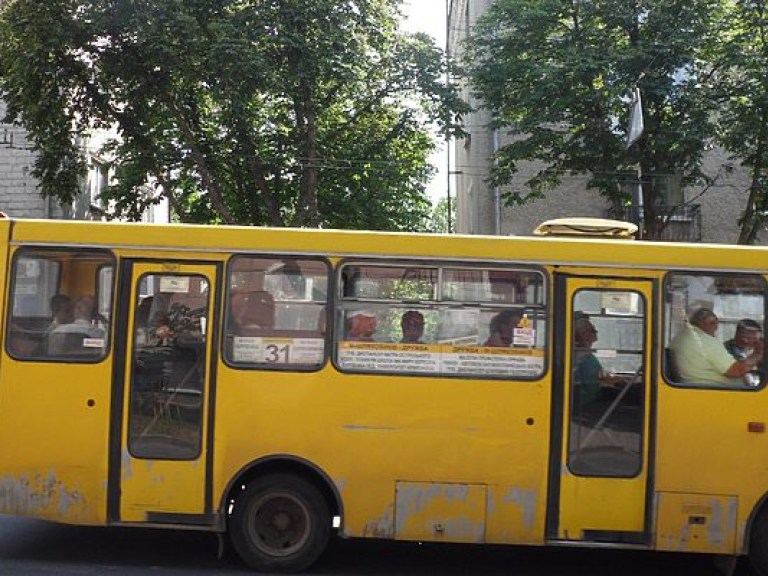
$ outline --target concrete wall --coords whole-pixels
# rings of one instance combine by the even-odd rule
[[[98,193],[107,185],[110,175],[107,169],[109,159],[99,158],[98,151],[107,139],[115,135],[108,132],[99,132],[92,138],[81,143],[88,158],[88,173],[83,182],[83,192],[72,205],[62,205],[54,199],[40,197],[39,182],[31,175],[34,166],[35,156],[32,146],[23,127],[0,123],[0,210],[9,216],[18,218],[65,219],[93,220],[100,218],[91,210],[92,204],[101,204],[97,199]],[[143,215],[143,222],[168,222],[170,218],[167,200],[151,208]],[[0,99],[0,118],[5,117],[6,106]],[[148,186],[147,190],[151,192],[153,187]]]
[[[48,218],[52,208],[49,202],[39,196],[37,181],[31,176],[34,160],[34,154],[26,137],[26,133],[22,128],[8,124],[0,123],[0,210],[13,217],[30,218]],[[6,110],[5,104],[0,100],[0,118],[4,117]]]

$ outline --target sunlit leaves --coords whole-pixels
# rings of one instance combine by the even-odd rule
[[[418,229],[430,210],[423,188],[430,173],[426,160],[434,145],[430,135],[433,127],[456,131],[463,107],[454,89],[444,85],[445,65],[441,51],[423,36],[409,36],[397,31],[398,2],[383,0],[285,0],[281,1],[201,0],[16,0],[3,11],[0,47],[0,84],[13,115],[24,122],[42,152],[36,169],[45,193],[67,200],[78,191],[77,176],[82,173],[82,158],[71,142],[93,126],[117,126],[121,139],[111,144],[117,181],[105,194],[119,215],[135,218],[161,194],[169,199],[176,217],[184,221],[216,221],[279,225]],[[149,194],[142,182],[142,173],[154,182]]]

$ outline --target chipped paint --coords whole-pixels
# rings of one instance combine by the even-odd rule
[[[522,510],[523,524],[526,530],[532,529],[534,525],[537,499],[537,492],[534,490],[526,490],[518,488],[511,488],[505,492],[502,501],[505,504],[515,504]]]
[[[124,481],[128,480],[133,477],[132,463],[133,459],[127,449],[123,449],[121,457],[121,480]]]
[[[338,479],[334,479],[333,481],[335,485],[340,496],[342,495],[346,487],[348,480],[345,478],[340,478]]]
[[[383,514],[376,518],[371,520],[365,524],[362,534],[363,537],[382,538],[390,538],[394,537],[394,512],[393,507],[391,504]]]
[[[395,533],[397,538],[416,540],[436,540],[462,542],[483,542],[485,538],[486,500],[486,487],[482,485],[398,482],[396,492],[395,517]]]
[[[657,549],[684,552],[708,552],[720,554],[732,554],[736,552],[736,534],[738,503],[738,498],[734,496],[669,493],[660,493],[657,498],[658,518],[657,541]]]
[[[38,474],[32,479],[25,475],[17,477],[10,475],[3,476],[0,480],[0,511],[4,513],[22,516],[46,516],[46,512],[56,510],[57,515],[64,516],[78,516],[84,514],[86,506],[85,497],[76,489],[72,489],[57,479],[55,472],[52,468],[46,476]]]

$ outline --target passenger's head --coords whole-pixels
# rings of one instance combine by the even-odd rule
[[[346,338],[350,340],[372,340],[377,328],[377,318],[374,312],[367,310],[358,310],[351,313],[346,322]]]
[[[497,339],[500,345],[505,346],[509,346],[512,344],[515,328],[519,323],[522,317],[522,313],[517,310],[504,310],[492,318],[489,327],[490,334]]]
[[[710,335],[714,335],[718,327],[719,321],[716,315],[709,308],[700,308],[693,313],[689,318],[689,323]]]
[[[424,331],[424,318],[423,314],[415,310],[411,310],[404,313],[401,318],[402,338],[402,342],[419,342],[423,335]]]
[[[757,321],[750,319],[741,319],[737,324],[734,339],[737,344],[738,345],[743,348],[753,348],[762,335],[762,328]]]
[[[53,319],[59,324],[64,324],[72,322],[73,318],[73,309],[72,302],[69,296],[62,294],[55,294],[50,301],[50,306]]]
[[[94,296],[90,295],[83,295],[75,302],[74,309],[74,316],[75,320],[85,320],[90,321],[94,319],[95,314],[96,302]]]
[[[582,348],[590,348],[594,342],[598,339],[598,332],[588,316],[582,314],[577,316],[574,325],[574,338],[576,346]]]

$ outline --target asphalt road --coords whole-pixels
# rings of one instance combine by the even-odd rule
[[[310,573],[318,575],[359,576],[465,576],[469,575],[562,576],[689,576],[717,576],[722,573],[705,556],[679,554],[554,548],[426,545],[371,541],[336,541]],[[0,516],[0,573],[16,576],[62,575],[71,576],[128,576],[151,574],[155,576],[232,576],[252,573],[229,551],[219,560],[217,536],[211,534],[160,530],[74,527]],[[735,575],[748,576],[747,567],[740,563]]]

